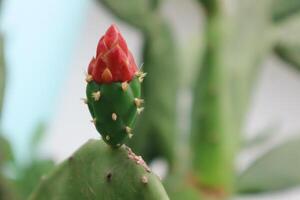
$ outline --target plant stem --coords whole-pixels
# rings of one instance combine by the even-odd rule
[[[235,155],[237,145],[236,140],[236,133],[234,123],[234,115],[231,102],[230,91],[230,72],[231,68],[230,63],[226,57],[227,46],[228,27],[224,27],[224,19],[216,13],[208,18],[206,30],[207,48],[202,69],[196,86],[194,103],[197,109],[194,109],[193,118],[192,137],[191,135],[192,147],[194,152],[193,163],[196,173],[197,180],[201,188],[204,192],[213,193],[213,196],[217,196],[221,199],[226,196],[232,193],[233,189],[233,175],[234,169],[233,162]]]

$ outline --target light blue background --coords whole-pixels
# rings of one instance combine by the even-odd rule
[[[82,22],[87,10],[87,4],[91,1],[83,0],[25,0],[10,0],[4,3],[3,24],[3,28],[6,39],[6,60],[8,68],[8,80],[3,119],[3,128],[5,133],[12,142],[17,154],[18,158],[26,159],[28,151],[28,142],[31,134],[37,124],[42,121],[49,121],[55,110],[55,102],[60,89],[70,67],[71,61],[71,56],[74,50],[74,42],[79,35]]]

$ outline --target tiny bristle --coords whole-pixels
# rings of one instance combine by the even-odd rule
[[[127,90],[129,85],[128,84],[127,82],[122,82],[121,86],[123,91],[126,91]]]
[[[86,103],[87,105],[88,101],[86,98],[81,98],[81,99],[85,105]]]
[[[92,97],[95,101],[99,101],[99,100],[101,96],[101,92],[99,91],[94,92],[92,93]]]
[[[85,79],[87,83],[91,82],[93,79],[92,75],[88,74],[86,74],[86,78]]]
[[[140,107],[142,108],[137,108],[137,112],[139,115],[144,111],[144,107]]]
[[[134,102],[136,106],[136,107],[140,107],[144,102],[144,100],[142,99],[136,98],[135,97]]]
[[[90,121],[94,124],[96,124],[96,118],[95,117],[94,119]]]
[[[142,72],[144,71],[139,71],[136,73],[136,77],[137,76],[140,83],[142,83],[147,74],[147,73]]]
[[[131,134],[132,133],[132,129],[128,126],[126,126],[125,129],[127,134]]]
[[[117,120],[117,114],[116,113],[112,113],[112,120],[115,121]]]
[[[143,184],[147,184],[148,182],[148,177],[144,175],[144,176],[141,177],[141,181]]]

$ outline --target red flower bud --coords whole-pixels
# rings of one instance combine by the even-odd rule
[[[89,65],[88,70],[88,74],[92,76],[93,80],[99,83],[124,82],[132,80],[135,74],[138,70],[138,68],[131,53],[128,48],[126,42],[122,36],[118,29],[115,25],[111,25],[103,37],[99,41],[97,49],[96,58],[93,57]]]

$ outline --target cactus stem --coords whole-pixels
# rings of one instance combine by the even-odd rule
[[[101,92],[99,91],[92,93],[92,97],[95,101],[99,101],[99,100],[101,96]]]
[[[136,98],[135,97],[134,102],[136,106],[136,107],[140,107],[144,102],[144,100],[142,99]]]
[[[88,101],[86,98],[81,98],[81,99],[85,105],[86,103],[87,105]]]
[[[93,79],[93,78],[90,74],[86,74],[86,78],[85,79],[87,83],[91,82]]]
[[[104,138],[106,138],[106,140],[110,140],[110,136],[108,135]]]
[[[117,114],[116,113],[112,113],[112,120],[115,121],[117,120]]]
[[[123,91],[126,91],[128,88],[128,83],[127,82],[123,82],[121,86]]]
[[[137,108],[137,112],[139,115],[143,112],[144,108],[145,107],[140,107],[142,108]]]
[[[95,118],[90,121],[95,125],[96,125],[96,118]]]
[[[141,177],[141,182],[146,185],[148,182],[148,177],[144,175],[144,176]]]

